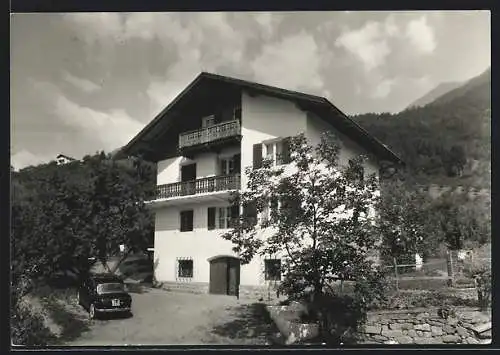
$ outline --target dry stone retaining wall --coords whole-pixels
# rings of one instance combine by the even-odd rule
[[[491,342],[491,315],[483,313],[475,309],[462,309],[456,311],[456,316],[449,316],[446,320],[438,315],[438,309],[422,309],[369,312],[366,324],[359,333],[364,343],[409,344],[486,344]]]

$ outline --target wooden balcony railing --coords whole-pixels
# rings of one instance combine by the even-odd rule
[[[222,176],[217,176],[193,180],[192,181],[167,184],[157,186],[157,199],[161,199],[175,197],[193,195],[218,191],[235,190],[240,189],[240,175],[226,175]]]
[[[212,142],[221,139],[239,135],[241,131],[240,124],[239,120],[233,120],[216,124],[210,127],[188,132],[181,133],[179,136],[179,148],[183,148],[192,146]]]

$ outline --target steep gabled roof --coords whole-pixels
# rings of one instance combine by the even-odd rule
[[[213,83],[221,84],[241,90],[245,90],[255,94],[264,95],[287,100],[292,101],[301,107],[314,113],[370,152],[376,155],[379,159],[391,161],[400,164],[405,164],[396,154],[370,134],[350,118],[324,97],[317,96],[304,93],[261,84],[253,82],[205,72],[202,72],[163,110],[147,125],[126,145],[121,149],[117,156],[125,156],[134,154],[134,149],[140,141],[155,135],[158,128],[162,122],[171,118],[167,114],[195,88]]]

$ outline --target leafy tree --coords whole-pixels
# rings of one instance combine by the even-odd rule
[[[310,290],[314,304],[320,302],[331,284],[338,278],[356,281],[355,293],[357,305],[362,308],[375,298],[380,289],[373,286],[380,277],[371,254],[376,247],[378,239],[374,229],[375,214],[373,208],[378,198],[378,184],[376,176],[365,173],[363,156],[350,159],[344,167],[339,160],[340,149],[331,135],[325,135],[317,147],[310,147],[302,134],[291,139],[290,148],[291,165],[286,168],[282,166],[273,167],[271,160],[263,160],[262,168],[245,171],[248,177],[247,188],[241,192],[236,193],[232,201],[243,206],[243,211],[235,227],[222,236],[235,244],[234,249],[247,264],[257,255],[280,255],[282,259],[283,280],[279,288],[291,298],[300,298]],[[327,329],[327,320],[323,317],[321,322],[323,329]],[[368,282],[373,287],[365,287]]]
[[[25,276],[29,278],[46,278],[60,271],[72,271],[77,274],[86,273],[89,268],[89,257],[98,257],[104,262],[107,256],[117,253],[119,244],[126,244],[130,251],[144,250],[150,244],[153,230],[152,219],[143,202],[154,190],[154,172],[152,165],[140,160],[114,161],[102,154],[86,157],[83,162],[74,162],[60,166],[52,163],[24,169],[12,174],[12,272],[15,284]]]
[[[437,246],[438,242],[433,234],[434,226],[430,217],[430,207],[432,203],[432,199],[426,192],[420,191],[414,187],[410,187],[413,183],[396,177],[392,179],[384,181],[382,185],[382,194],[378,207],[379,217],[378,228],[380,233],[383,237],[383,243],[382,254],[386,262],[392,264],[394,258],[400,264],[414,264],[414,253],[419,253],[426,257],[428,256],[428,251],[433,249]]]
[[[476,200],[467,199],[464,195],[459,195],[450,193],[446,193],[434,201],[431,210],[432,220],[435,227],[436,227],[437,239],[445,243],[452,250],[457,250],[465,247],[465,244],[482,245],[491,241],[491,214],[489,210],[489,203],[484,201],[480,203]]]

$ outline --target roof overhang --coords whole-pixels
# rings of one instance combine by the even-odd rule
[[[172,126],[175,117],[172,113],[181,106],[195,101],[197,96],[224,87],[228,92],[238,90],[247,92],[252,95],[264,95],[292,101],[304,110],[309,110],[330,124],[339,131],[373,154],[381,161],[388,161],[400,165],[404,165],[402,159],[345,114],[326,98],[288,90],[234,78],[202,72],[163,110],[147,125],[126,145],[114,156],[118,158],[137,155],[141,151],[148,152],[148,143],[153,142]]]

